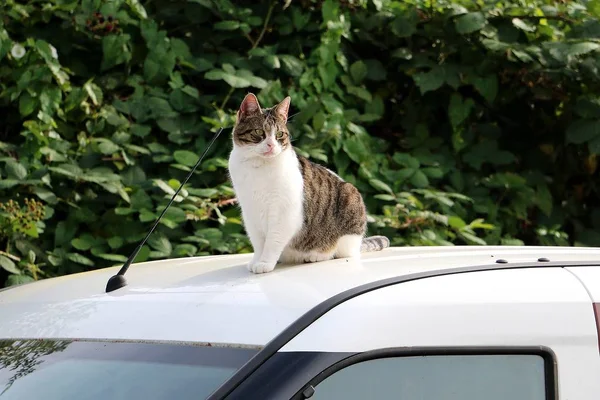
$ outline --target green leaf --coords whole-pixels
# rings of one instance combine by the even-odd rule
[[[7,189],[18,185],[22,182],[20,180],[10,179],[0,179],[0,189]]]
[[[490,75],[486,77],[474,77],[471,81],[476,90],[489,102],[493,102],[496,97],[498,90],[498,81],[496,75]]]
[[[151,252],[149,247],[145,245],[145,246],[142,247],[138,254],[135,258],[133,262],[134,263],[144,262],[145,261],[149,259],[150,253]]]
[[[367,75],[367,68],[366,64],[362,61],[359,60],[351,65],[350,68],[350,73],[355,83],[358,84],[362,82]]]
[[[552,211],[553,207],[553,198],[551,194],[547,185],[539,185],[536,192],[536,203],[538,206],[546,216],[551,216]]]
[[[90,81],[86,82],[83,87],[85,91],[88,95],[93,104],[97,106],[98,105],[102,102],[102,93],[101,89],[90,80]]]
[[[366,105],[365,109],[366,113],[373,114],[380,117],[384,115],[385,111],[385,105],[381,96],[377,95],[375,95],[370,102]]]
[[[352,86],[348,86],[347,89],[348,93],[352,94],[364,100],[369,103],[373,100],[371,93],[366,89],[361,87]]]
[[[178,150],[173,153],[173,155],[174,159],[179,163],[187,166],[192,167],[197,163],[198,159],[198,155],[190,151],[184,150]]]
[[[92,236],[88,234],[85,234],[80,237],[72,239],[71,241],[71,245],[78,250],[84,251],[89,250],[89,249],[97,244],[97,242]]]
[[[134,124],[132,124],[130,130],[132,134],[142,138],[147,136],[151,131],[151,127],[146,125]]]
[[[18,275],[22,273],[21,272],[17,267],[13,261],[9,258],[3,255],[0,255],[0,267],[9,273]]]
[[[423,168],[422,171],[430,178],[438,179],[443,177],[444,173],[443,172],[440,168],[432,167],[428,167],[430,168]]]
[[[391,24],[391,31],[397,36],[401,38],[410,37],[416,32],[418,19],[411,15],[402,15],[394,19]]]
[[[147,177],[144,171],[140,166],[134,165],[124,171],[121,175],[123,183],[127,186],[141,185],[146,181]]]
[[[396,197],[392,195],[384,194],[377,194],[373,196],[374,198],[386,201],[396,201]]]
[[[176,257],[186,257],[194,256],[198,250],[197,247],[191,244],[187,243],[182,243],[184,244],[179,244],[174,248],[173,252],[173,256]]]
[[[171,74],[176,64],[176,59],[174,55],[171,51],[151,51],[145,60],[143,69],[144,73],[144,76],[148,81],[158,83],[165,82]]]
[[[103,57],[100,70],[105,71],[113,67],[127,62],[131,60],[131,54],[129,47],[130,36],[127,33],[122,35],[108,35],[103,37],[102,41]]]
[[[581,144],[592,140],[600,136],[600,120],[582,119],[584,120],[578,120],[573,123],[568,127],[566,131],[566,135],[567,143]]]
[[[98,254],[97,257],[111,261],[119,262],[123,262],[127,261],[127,257],[122,255],[117,254],[113,254],[103,253],[102,254]]]
[[[228,73],[222,70],[212,70],[205,73],[204,78],[211,80],[223,80],[227,82],[231,87],[238,88],[243,88],[251,86],[251,82],[247,79]]]
[[[172,222],[175,226],[180,223],[184,222],[186,219],[186,215],[185,211],[180,208],[173,206],[166,210],[164,217],[161,221],[161,222],[168,221]]]
[[[56,195],[50,190],[44,187],[37,186],[33,188],[33,192],[42,200],[50,204],[56,204],[58,203],[58,199]]]
[[[412,59],[413,55],[410,49],[405,47],[403,48],[399,48],[395,50],[391,53],[391,56],[395,58],[400,58],[405,60],[409,60]]]
[[[92,260],[78,253],[68,253],[66,258],[73,262],[84,265],[89,266],[94,266],[95,264]]]
[[[429,71],[425,73],[418,73],[413,75],[413,78],[416,84],[419,88],[422,95],[429,91],[433,91],[438,89],[444,84],[445,80],[445,73],[444,69],[438,66],[436,66]]]
[[[457,216],[449,216],[448,219],[448,225],[453,228],[458,229],[460,229],[466,226],[467,225],[464,220]]]
[[[588,142],[588,148],[591,154],[600,154],[600,136],[598,136]]]
[[[22,274],[20,275],[11,275],[8,277],[6,282],[7,286],[12,286],[24,284],[36,281],[31,277],[27,275]]]
[[[172,246],[169,240],[166,236],[159,234],[155,234],[148,239],[148,243],[155,251],[155,252],[159,254],[159,257],[167,257],[171,255],[172,250]]]
[[[8,34],[1,27],[0,29],[0,61],[8,54],[13,45],[13,43],[8,36]]]
[[[239,29],[240,25],[241,24],[237,21],[230,20],[228,21],[223,21],[215,23],[212,25],[213,29],[220,30],[234,30]]]
[[[24,117],[27,116],[34,112],[38,105],[38,100],[27,92],[24,92],[19,99],[19,112],[23,118]]]
[[[24,180],[27,176],[27,169],[21,164],[9,158],[5,165],[5,171],[9,179]]]
[[[364,61],[367,67],[367,79],[375,81],[383,81],[387,79],[387,70],[379,60],[375,59],[368,59]]]
[[[469,243],[471,243],[479,245],[486,245],[487,243],[482,239],[468,232],[463,231],[459,231],[459,235]]]
[[[137,189],[131,196],[131,207],[137,210],[145,209],[153,209],[153,204],[152,200],[148,194],[142,189]]]
[[[579,43],[575,43],[568,46],[566,53],[572,56],[578,56],[600,49],[600,43],[590,42],[581,42]]]
[[[455,28],[459,34],[467,34],[475,32],[482,29],[487,23],[485,16],[480,12],[472,12],[460,16],[455,19]]]
[[[119,236],[114,236],[110,238],[109,238],[107,242],[111,249],[115,249],[120,248],[124,243],[124,239]]]
[[[175,89],[169,96],[169,101],[173,108],[178,111],[184,113],[197,111],[198,107],[196,102],[188,95],[181,89]]]
[[[502,238],[501,241],[501,245],[506,246],[524,246],[524,242],[522,240],[513,238]]]
[[[381,191],[389,193],[393,195],[394,193],[391,187],[387,184],[377,179],[370,179],[369,182],[373,187]]]
[[[343,141],[343,148],[346,154],[355,162],[360,163],[368,158],[368,155],[364,146],[360,140],[356,136],[352,136]]]
[[[518,18],[513,18],[512,20],[512,24],[519,29],[520,29],[526,32],[533,32],[537,29],[532,25]]]
[[[146,19],[147,17],[147,13],[145,9],[139,0],[126,0],[126,2],[135,14],[141,19]]]
[[[283,63],[284,69],[291,75],[295,77],[299,77],[302,73],[304,68],[304,64],[297,58],[291,55],[283,54],[277,56]]]
[[[429,186],[429,181],[427,177],[422,171],[418,170],[411,176],[410,181],[413,185],[417,187],[422,188]]]
[[[107,139],[99,139],[98,148],[101,153],[105,155],[111,155],[116,152],[120,151],[120,147],[111,141]]]
[[[453,127],[457,127],[468,117],[471,112],[472,108],[474,107],[474,103],[472,99],[467,99],[463,101],[462,97],[458,93],[454,93],[451,97],[448,112],[450,121]]]
[[[339,12],[339,5],[337,1],[333,0],[325,0],[322,4],[321,10],[323,19],[323,21],[332,21],[336,20]]]

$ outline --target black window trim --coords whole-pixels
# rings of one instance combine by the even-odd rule
[[[397,347],[377,349],[359,353],[350,356],[326,368],[315,376],[300,389],[290,400],[305,400],[310,398],[319,384],[332,375],[339,371],[352,365],[371,360],[389,358],[420,356],[444,356],[467,355],[533,355],[542,357],[544,361],[545,400],[556,400],[558,393],[558,377],[557,363],[555,353],[547,346],[485,346],[451,347],[445,346],[443,347]]]
[[[349,300],[369,292],[394,285],[433,277],[454,275],[466,273],[503,270],[539,268],[590,267],[600,267],[600,260],[594,261],[571,261],[567,262],[549,261],[545,258],[540,258],[537,262],[511,263],[501,263],[469,266],[419,272],[384,279],[357,286],[337,294],[322,302],[308,311],[282,331],[268,343],[253,357],[207,398],[207,400],[222,400],[230,396],[247,379],[251,379],[251,375],[290,341],[318,319],[337,306]]]

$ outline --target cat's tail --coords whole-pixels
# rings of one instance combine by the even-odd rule
[[[384,236],[371,236],[369,237],[363,238],[361,246],[361,253],[379,251],[390,246],[390,242],[388,238]]]

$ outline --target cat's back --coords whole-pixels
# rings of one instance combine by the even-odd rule
[[[324,195],[332,190],[350,190],[355,187],[351,184],[346,182],[337,174],[326,167],[317,163],[313,162],[306,158],[300,155],[297,155],[301,173],[304,181],[305,189],[311,192],[323,192]]]

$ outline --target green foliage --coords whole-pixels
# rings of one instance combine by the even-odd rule
[[[25,199],[36,197],[43,206],[43,216],[28,225],[15,222],[15,213],[2,213],[0,280],[11,284],[122,263],[164,207],[217,129],[232,126],[237,105],[248,91],[256,92],[263,104],[274,104],[290,94],[294,110],[301,112],[290,121],[298,152],[331,167],[362,191],[371,216],[370,232],[388,235],[394,245],[506,244],[600,245],[597,156],[600,151],[600,21],[599,1],[576,2],[520,1],[475,3],[464,0],[374,0],[273,2],[269,1],[191,0],[140,2],[136,0],[52,0],[42,3],[7,0],[0,5],[0,199],[22,210]],[[231,144],[224,134],[177,199],[136,261],[250,251],[227,175],[227,158]]]

